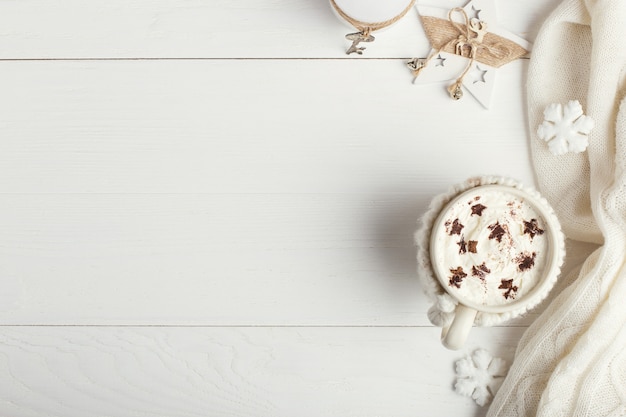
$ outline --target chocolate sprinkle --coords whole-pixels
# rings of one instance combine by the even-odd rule
[[[472,215],[475,215],[482,216],[482,213],[487,207],[481,204],[477,204],[471,207]]]
[[[531,239],[532,240],[535,236],[536,235],[541,235],[545,232],[544,231],[543,229],[539,228],[537,219],[532,219],[529,221],[525,221],[524,219],[524,229],[523,233],[525,234],[529,234]]]
[[[452,274],[452,275],[449,280],[449,285],[460,289],[463,279],[468,276],[467,275],[461,266],[460,266],[455,269],[449,269]]]
[[[467,252],[467,248],[466,243],[463,236],[461,236],[461,238],[459,242],[457,242],[457,245],[459,245],[459,254],[464,254]]]
[[[494,224],[488,226],[488,227],[491,231],[490,236],[489,234],[489,239],[496,239],[499,243],[502,242],[502,239],[504,235],[508,233],[506,226],[507,225],[501,225],[499,221]]]
[[[513,285],[513,279],[509,279],[511,280],[501,280],[501,285],[497,288],[506,290],[503,294],[504,298],[507,299],[511,298],[515,298],[516,292],[518,291],[518,287]]]
[[[474,240],[469,240],[467,243],[467,248],[469,252],[473,253],[477,253],[477,244],[478,242]]]
[[[445,223],[445,224],[448,229],[448,233],[450,236],[455,234],[460,235],[461,231],[464,227],[464,225],[460,223],[459,219],[458,218],[454,220],[452,224],[451,225],[449,221]]]
[[[518,263],[518,267],[520,271],[524,271],[532,268],[535,264],[536,252],[530,253],[525,252],[527,253],[522,253],[515,259]]]
[[[491,270],[487,267],[485,263],[483,262],[482,264],[477,266],[475,264],[472,268],[472,275],[479,278],[484,281],[485,277],[485,275],[491,272]]]

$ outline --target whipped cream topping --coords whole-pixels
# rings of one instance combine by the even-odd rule
[[[478,305],[496,306],[511,303],[529,293],[542,278],[549,251],[545,221],[533,206],[523,198],[511,193],[497,189],[484,189],[479,187],[472,192],[466,193],[459,199],[451,203],[442,214],[442,221],[436,224],[431,236],[432,260],[442,275],[441,279],[449,291],[460,300]]]

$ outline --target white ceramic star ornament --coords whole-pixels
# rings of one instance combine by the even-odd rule
[[[527,54],[531,47],[529,42],[497,25],[495,0],[472,0],[462,8],[467,21],[464,21],[463,13],[453,13],[449,15],[450,9],[417,5],[417,9],[425,31],[433,49],[429,55],[438,58],[429,63],[427,59],[420,59],[420,65],[408,65],[415,75],[414,84],[423,84],[446,83],[450,86],[448,91],[454,99],[462,98],[461,86],[468,91],[486,108],[490,107],[495,86],[496,70],[503,65]],[[450,85],[462,74],[466,75],[461,77],[460,85]],[[467,66],[471,59],[471,66]]]

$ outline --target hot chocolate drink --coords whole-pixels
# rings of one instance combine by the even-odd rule
[[[510,193],[505,190],[480,187],[462,195],[447,206],[432,231],[431,240],[432,263],[438,267],[442,282],[450,293],[477,306],[494,306],[512,303],[530,292],[542,279],[549,254],[548,232],[544,219],[532,205],[517,193]]]

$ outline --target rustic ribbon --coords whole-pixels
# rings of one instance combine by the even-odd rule
[[[447,20],[430,16],[420,16],[425,32],[431,43],[433,51],[426,59],[415,59],[407,63],[416,78],[424,67],[425,68],[431,59],[442,52],[459,55],[469,59],[465,69],[457,79],[448,89],[451,97],[457,100],[463,97],[463,92],[461,87],[463,79],[470,69],[475,61],[497,68],[527,54],[529,52],[518,44],[511,40],[487,31],[487,23],[475,18],[470,19],[462,8],[454,8],[449,11]],[[453,20],[453,13],[460,13],[463,18],[463,23],[459,23]]]

